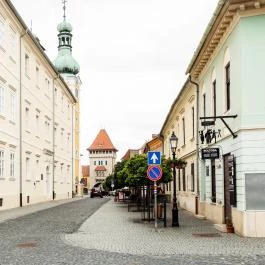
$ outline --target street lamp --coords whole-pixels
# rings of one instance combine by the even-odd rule
[[[178,139],[173,131],[172,134],[170,138],[170,143],[173,159],[174,164],[173,169],[173,200],[172,217],[172,226],[176,226],[179,227],[178,212],[176,194],[176,177],[175,160],[176,151],[178,140]]]

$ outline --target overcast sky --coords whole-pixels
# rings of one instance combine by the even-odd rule
[[[115,146],[119,151],[117,155],[119,160],[128,149],[139,149],[155,133],[159,133],[170,108],[179,91],[186,79],[185,72],[217,5],[218,0],[191,0],[187,1],[173,0],[67,0],[66,19],[73,25],[73,56],[79,62],[81,70],[79,74],[82,81],[81,92],[81,142],[82,164],[88,164],[88,153],[85,149],[90,146],[101,128],[105,128]],[[11,0],[27,25],[40,40],[45,49],[47,54],[52,61],[56,58],[58,42],[57,35],[57,26],[63,19],[62,0]]]

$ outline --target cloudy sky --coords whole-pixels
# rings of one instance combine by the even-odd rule
[[[218,0],[191,0],[187,1],[171,0],[68,0],[66,12],[67,21],[73,25],[73,55],[80,65],[80,77],[82,81],[81,94],[81,142],[82,164],[88,164],[88,155],[86,148],[90,146],[101,128],[106,129],[113,143],[118,150],[118,160],[122,157],[128,149],[136,149],[141,147],[145,141],[150,140],[152,134],[159,133],[170,107],[186,79],[185,72],[193,55],[217,5]],[[56,58],[58,42],[57,35],[57,26],[63,19],[62,0],[11,0],[25,22],[38,37],[45,48],[47,54],[52,61]]]

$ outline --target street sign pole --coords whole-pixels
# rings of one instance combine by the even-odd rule
[[[157,221],[158,221],[157,218],[157,181],[154,181],[154,204],[155,210],[154,208],[155,222],[155,231],[157,231],[157,224],[158,226]]]
[[[162,176],[162,170],[160,166],[161,164],[161,153],[159,152],[148,152],[147,163],[148,161],[148,167],[147,174],[149,179],[154,182],[154,208],[155,226],[155,231],[157,232],[158,221],[157,210],[157,180],[159,180]]]

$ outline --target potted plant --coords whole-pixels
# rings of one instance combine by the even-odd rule
[[[187,163],[185,160],[181,159],[173,159],[169,158],[166,160],[166,164],[170,166],[172,169],[175,165],[176,168],[181,169],[185,167]]]
[[[226,217],[226,225],[227,233],[234,233],[234,227],[232,221],[230,217]]]

